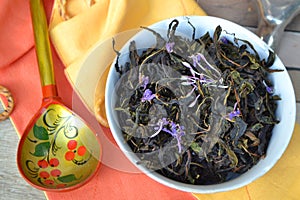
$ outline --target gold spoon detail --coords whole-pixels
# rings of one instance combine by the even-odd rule
[[[38,64],[41,81],[43,96],[42,105],[30,122],[20,140],[18,149],[17,158],[18,167],[21,174],[31,185],[39,189],[47,191],[61,191],[70,190],[81,186],[91,179],[98,169],[100,165],[101,152],[101,147],[96,135],[83,120],[64,105],[58,96],[55,83],[52,58],[47,25],[46,17],[42,1],[40,0],[30,0],[30,4]]]

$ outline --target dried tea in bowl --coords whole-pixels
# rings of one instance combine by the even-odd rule
[[[234,35],[222,30],[221,26],[217,26],[212,37],[208,32],[200,37],[195,37],[196,27],[189,23],[193,30],[192,36],[190,38],[176,32],[179,21],[173,20],[169,25],[166,35],[162,35],[155,30],[143,27],[155,36],[156,42],[153,46],[142,49],[137,48],[137,41],[131,40],[127,53],[116,51],[117,59],[115,63],[115,69],[119,76],[119,80],[115,86],[116,102],[114,106],[118,123],[122,131],[124,139],[140,160],[138,164],[143,165],[169,178],[180,182],[198,185],[206,185],[220,183],[230,180],[247,171],[265,156],[274,125],[278,123],[275,115],[276,107],[276,101],[281,98],[274,94],[274,89],[267,75],[279,71],[270,68],[274,61],[275,55],[271,50],[267,59],[261,59],[253,46],[249,41],[238,38]],[[125,64],[120,62],[121,58],[126,60]]]

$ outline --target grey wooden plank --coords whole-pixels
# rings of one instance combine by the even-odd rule
[[[299,69],[295,70],[292,69],[288,70],[290,77],[291,77],[295,92],[297,102],[299,102],[300,104],[300,69],[298,70]]]
[[[208,15],[223,18],[237,23],[244,26],[257,27],[258,21],[258,10],[256,6],[255,0],[229,0],[225,1],[217,0],[196,0],[197,3],[205,10]],[[286,28],[286,31],[300,31],[300,15],[297,15]]]
[[[203,0],[196,0],[196,1],[208,15],[223,18],[234,22],[244,26],[256,27],[257,25],[258,17],[257,12],[257,8],[254,0],[227,0],[226,2],[218,0],[209,0],[211,1]]]
[[[4,121],[0,122],[0,199],[7,200],[26,199],[45,200],[46,198],[43,192],[36,189],[30,186],[21,176],[17,168],[16,159],[16,155],[17,147],[19,139],[15,130],[9,119]],[[0,113],[2,108],[0,104]]]
[[[280,45],[278,49],[278,54],[284,64],[289,67],[300,68],[299,51],[300,53],[300,32],[291,32],[285,31],[281,39]]]

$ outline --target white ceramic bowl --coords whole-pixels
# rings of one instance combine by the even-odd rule
[[[172,180],[149,170],[142,165],[137,165],[139,158],[132,152],[130,148],[124,140],[122,134],[115,117],[114,104],[117,96],[113,93],[115,85],[118,80],[118,75],[115,70],[113,63],[108,76],[105,95],[107,118],[113,135],[118,145],[131,162],[137,166],[140,170],[153,179],[165,185],[182,191],[200,193],[210,193],[233,190],[246,185],[263,175],[272,168],[282,155],[289,143],[293,130],[295,121],[296,109],[295,96],[292,84],[289,76],[283,64],[277,56],[273,68],[285,70],[283,72],[271,74],[270,80],[274,83],[275,92],[283,99],[278,102],[276,116],[281,122],[274,127],[271,139],[267,151],[266,157],[260,161],[248,171],[236,178],[223,183],[211,185],[194,185],[182,183]],[[196,37],[201,36],[208,31],[212,35],[217,26],[221,25],[222,29],[231,33],[235,33],[236,37],[250,41],[255,47],[261,58],[267,58],[268,54],[269,48],[265,43],[254,34],[248,30],[236,24],[226,20],[218,18],[205,16],[190,16],[188,17],[175,17],[180,22],[177,31],[190,36],[191,38],[192,28],[188,23],[188,19],[196,28]],[[138,49],[151,46],[156,40],[149,31],[143,30],[136,35],[121,49],[121,53],[127,52],[130,41],[135,40]],[[150,28],[157,30],[161,29],[165,32],[169,24],[174,18],[155,23]],[[121,59],[120,62],[122,63],[125,61]]]

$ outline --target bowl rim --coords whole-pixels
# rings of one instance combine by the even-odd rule
[[[210,185],[195,185],[183,183],[176,181],[159,174],[156,172],[150,172],[146,167],[136,164],[137,157],[131,153],[128,145],[124,142],[122,134],[119,135],[120,130],[118,129],[114,120],[113,112],[110,105],[107,103],[111,101],[114,82],[115,67],[111,67],[107,78],[105,94],[106,110],[107,118],[112,134],[118,145],[127,158],[139,169],[148,176],[157,181],[169,187],[187,192],[202,193],[212,193],[233,190],[247,185],[263,175],[271,169],[278,161],[286,149],[292,136],[296,118],[296,99],[292,83],[284,65],[277,55],[274,65],[280,66],[278,67],[283,70],[285,80],[284,82],[288,85],[290,98],[288,103],[289,107],[289,120],[284,120],[288,125],[285,129],[286,138],[284,141],[280,141],[280,147],[270,162],[267,156],[249,170],[236,178],[222,183]],[[151,28],[155,28],[167,23],[168,25],[172,20],[177,19],[182,23],[184,20],[205,22],[207,24],[211,24],[212,28],[208,30],[213,31],[217,24],[220,24],[222,28],[225,23],[227,27],[240,30],[237,35],[246,35],[248,40],[254,45],[256,50],[258,48],[265,51],[269,51],[270,47],[251,31],[231,21],[216,17],[208,16],[180,16],[162,20],[147,27]],[[130,41],[134,39],[139,34],[145,30],[143,30],[130,38],[120,51],[121,52],[128,46]],[[261,168],[257,173],[253,173],[257,168]],[[111,66],[113,66],[117,58],[115,58]],[[241,177],[245,177],[247,174],[246,178],[241,179]],[[261,165],[262,161],[265,164]],[[238,181],[242,179],[242,182]],[[193,24],[196,28],[195,24]],[[262,54],[259,50],[260,54]]]

